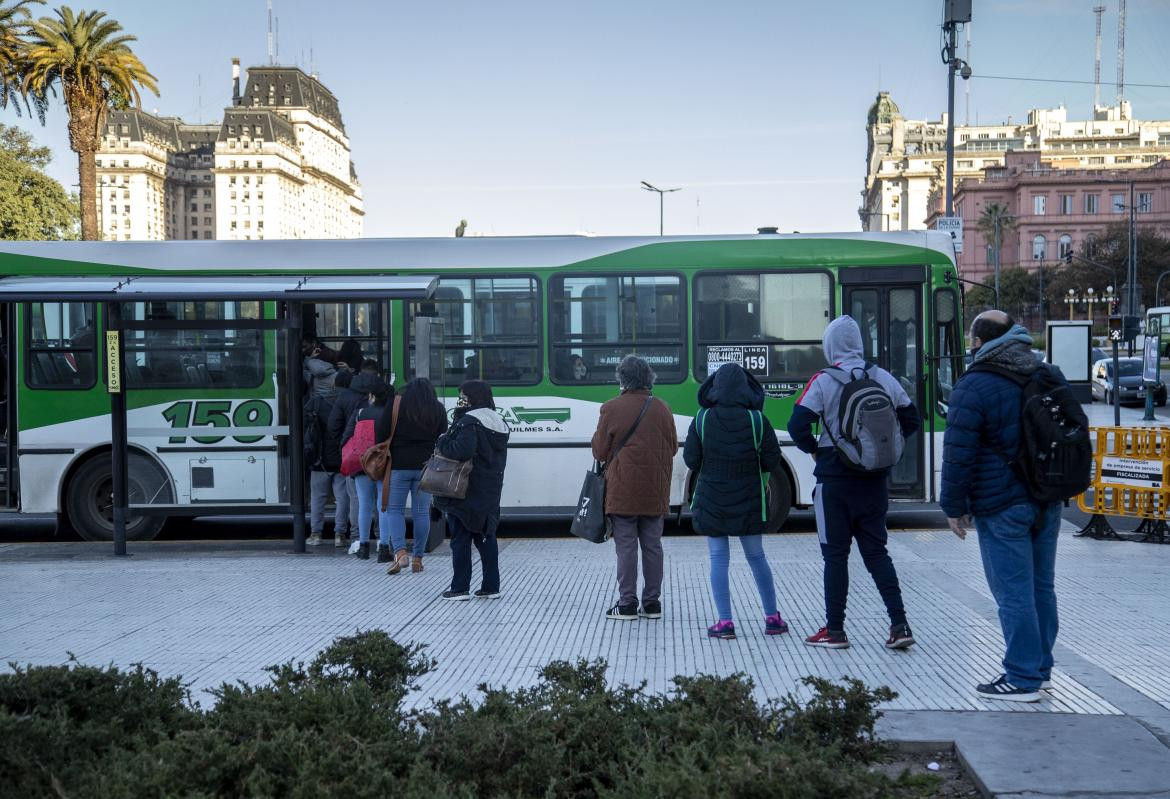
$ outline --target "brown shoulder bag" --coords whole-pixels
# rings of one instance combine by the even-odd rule
[[[376,444],[365,451],[361,457],[361,464],[364,474],[372,480],[381,482],[381,511],[387,511],[392,461],[390,450],[390,445],[395,433],[398,419],[401,397],[396,395],[392,402],[391,415],[391,428],[389,437],[384,441]]]

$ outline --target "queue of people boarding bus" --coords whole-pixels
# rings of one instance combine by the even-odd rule
[[[969,332],[974,364],[952,390],[944,442],[941,504],[951,530],[962,540],[974,525],[986,577],[997,603],[1005,644],[1002,673],[974,687],[980,697],[996,700],[1034,702],[1052,687],[1053,647],[1058,625],[1054,573],[1061,500],[1079,494],[1088,483],[1088,423],[1057,368],[1035,362],[1028,332],[999,310],[977,316]],[[823,565],[824,621],[803,640],[809,646],[838,650],[852,646],[845,628],[849,581],[849,555],[854,541],[890,619],[884,648],[903,651],[915,645],[897,571],[888,548],[889,471],[901,457],[906,439],[920,428],[920,414],[896,377],[865,358],[860,327],[850,316],[840,316],[824,329],[823,346],[827,367],[811,376],[786,427],[797,447],[815,461],[814,510]],[[342,443],[353,440],[364,422],[372,432],[367,442],[387,441],[403,474],[390,482],[389,503],[371,478],[358,474],[358,557],[368,558],[369,523],[377,503],[400,514],[409,494],[415,528],[412,571],[420,571],[429,519],[444,518],[451,536],[452,578],[443,600],[496,599],[502,595],[497,538],[509,433],[484,380],[462,383],[450,429],[429,382],[413,380],[398,399],[389,385],[372,376],[369,382],[353,380],[351,389],[368,392],[363,406],[354,408]],[[732,538],[739,542],[758,593],[763,635],[780,636],[791,630],[777,604],[776,579],[762,540],[767,520],[766,481],[781,459],[775,432],[764,412],[765,392],[753,376],[736,364],[723,364],[698,389],[699,410],[689,425],[683,448],[684,462],[697,475],[691,505],[693,528],[706,538],[715,621],[706,629],[709,639],[734,639],[738,633],[729,584]],[[628,354],[616,367],[619,395],[602,405],[591,451],[606,472],[605,507],[615,547],[617,599],[604,616],[619,622],[660,619],[665,614],[663,523],[667,514],[673,461],[679,446],[673,412],[653,391],[655,375],[647,360]],[[466,466],[465,494],[432,498],[425,492],[428,448],[434,457]],[[379,556],[395,575],[406,567],[404,518],[383,515]],[[481,586],[471,592],[473,543],[481,560]],[[1034,467],[1037,451],[1054,454],[1043,471]]]

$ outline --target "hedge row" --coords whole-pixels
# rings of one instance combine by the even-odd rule
[[[436,703],[422,710],[404,710],[404,699],[434,664],[419,646],[403,647],[378,630],[336,640],[308,665],[288,663],[270,668],[266,685],[225,684],[214,692],[217,702],[207,709],[194,702],[180,678],[163,678],[141,664],[127,671],[71,663],[56,667],[16,667],[0,680],[0,796],[119,797],[468,797],[892,797],[929,795],[934,783],[905,775],[895,781],[869,769],[884,751],[872,734],[879,704],[894,698],[890,689],[869,690],[857,680],[840,685],[809,678],[815,696],[804,704],[791,697],[761,708],[753,699],[751,681],[744,677],[679,676],[669,696],[653,695],[638,687],[607,687],[604,662],[553,663],[542,669],[537,686],[513,691],[480,686],[481,697]]]

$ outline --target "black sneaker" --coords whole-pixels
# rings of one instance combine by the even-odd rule
[[[981,698],[1020,702],[1035,702],[1041,699],[1040,690],[1019,688],[1008,682],[1006,676],[1001,674],[997,679],[990,683],[976,685],[976,692]]]
[[[359,559],[369,559],[370,555],[369,551],[370,547],[369,542],[359,543],[358,549],[354,556]]]
[[[447,590],[440,595],[442,599],[450,601],[468,601],[470,598],[470,593],[467,591],[461,591]]]
[[[388,546],[379,545],[377,551],[377,563],[387,563],[391,561],[392,557]]]
[[[884,645],[887,649],[900,650],[908,648],[916,643],[911,630],[908,624],[904,623],[890,626],[890,634]]]
[[[476,599],[498,599],[502,596],[502,592],[498,589],[494,591],[489,591],[484,589],[480,589],[473,592]]]
[[[638,609],[637,605],[632,605],[624,606],[620,604],[616,604],[606,612],[606,618],[614,620],[638,620]]]
[[[640,616],[650,619],[658,619],[662,617],[662,604],[658,601],[644,602],[639,612]]]

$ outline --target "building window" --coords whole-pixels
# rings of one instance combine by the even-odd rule
[[[1137,195],[1138,201],[1137,199],[1136,209],[1138,213],[1151,213],[1153,206],[1153,192],[1142,192]]]
[[[235,230],[237,229],[237,222],[233,219],[230,223],[230,229],[234,231]]]
[[[231,191],[230,194],[230,199],[232,200],[236,200],[237,198],[237,192],[235,191]]]
[[[210,239],[212,238],[212,234],[210,230],[205,230],[203,234],[203,238],[206,239]]]
[[[407,349],[411,359],[408,371],[414,372],[414,348],[411,341],[415,315],[439,316],[443,321],[444,349],[433,355],[432,375],[439,374],[444,382],[455,385],[466,379],[483,379],[495,384],[532,385],[540,380],[539,293],[537,280],[529,277],[465,278],[445,279],[430,301],[409,304]]]
[[[1042,235],[1036,235],[1033,240],[1033,252],[1032,254],[1033,260],[1044,261],[1046,258],[1046,251],[1047,245],[1046,238]]]
[[[198,203],[191,203],[191,205],[190,209],[193,213],[198,211]]]
[[[47,303],[35,302],[25,306],[28,323],[28,350],[26,378],[27,385],[32,388],[83,389],[93,386],[96,380],[94,306],[89,303]]]
[[[1125,196],[1122,194],[1116,193],[1111,195],[1111,212],[1115,214],[1123,213],[1126,209],[1125,202]]]
[[[1073,195],[1069,194],[1062,194],[1060,197],[1060,213],[1063,215],[1071,215],[1073,212]]]
[[[694,369],[696,379],[706,379],[711,355],[723,361],[738,354],[745,359],[760,350],[761,358],[742,364],[762,381],[802,382],[825,365],[820,336],[829,321],[832,307],[831,278],[823,272],[800,273],[706,274],[695,278],[694,331],[696,345]]]
[[[1059,237],[1058,250],[1059,258],[1063,260],[1072,253],[1073,247],[1073,242],[1072,237],[1068,234],[1063,234]]]
[[[1097,214],[1099,211],[1099,195],[1093,194],[1086,194],[1084,198],[1085,202],[1084,206],[1086,214]]]
[[[1046,195],[1034,195],[1033,199],[1034,215],[1045,215],[1046,211]]]
[[[263,169],[262,160],[257,160],[256,164],[256,168],[259,169]]]

